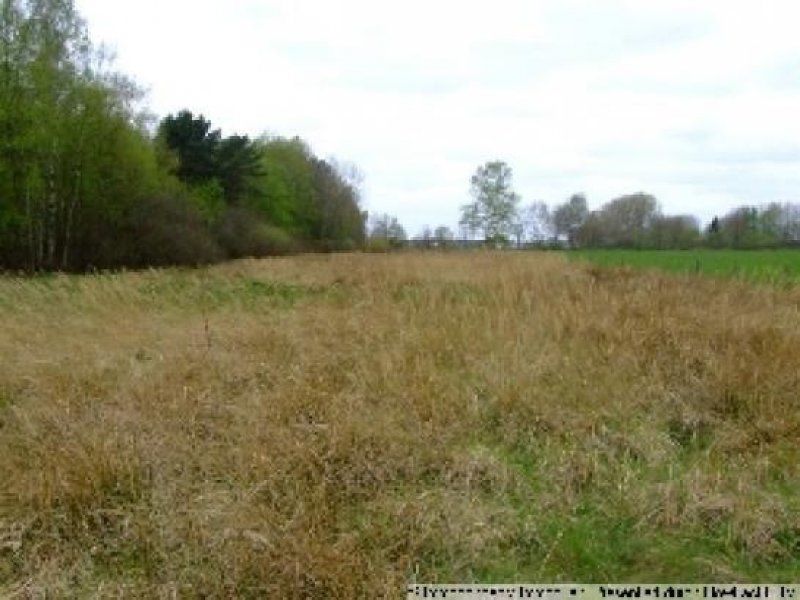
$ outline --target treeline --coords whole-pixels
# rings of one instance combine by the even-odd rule
[[[142,96],[134,82],[110,69],[102,52],[94,48],[72,0],[0,0],[0,269],[79,271],[94,268],[206,263],[227,258],[268,255],[302,249],[340,249],[358,246],[365,238],[365,216],[359,208],[358,173],[331,160],[321,160],[300,138],[225,136],[202,116],[186,111],[166,117],[154,130],[136,107]]]
[[[773,203],[761,206],[745,206],[737,208],[720,217],[715,217],[707,227],[702,228],[697,218],[692,215],[667,215],[662,213],[655,197],[643,192],[620,197],[607,203],[598,210],[588,211],[585,207],[585,198],[577,194],[554,211],[553,232],[566,238],[573,246],[608,248],[616,247],[654,249],[686,249],[701,246],[725,248],[766,248],[800,244],[800,205],[788,203]]]
[[[513,243],[517,245],[598,248],[680,249],[702,246],[740,248],[761,248],[800,245],[800,204],[782,203],[739,207],[722,216],[715,217],[707,227],[702,228],[698,219],[691,215],[667,215],[662,212],[657,200],[653,195],[641,192],[622,196],[608,202],[596,210],[589,210],[584,194],[574,194],[567,201],[552,208],[543,202],[534,202],[527,206],[520,206],[520,196],[513,191],[511,167],[501,161],[490,161],[477,169],[471,180],[472,202],[462,206],[460,237],[465,240],[482,239],[493,245]],[[435,245],[454,244],[452,232],[442,226],[433,230],[427,227],[412,241],[416,245]]]

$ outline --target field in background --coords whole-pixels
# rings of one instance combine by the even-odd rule
[[[570,257],[589,261],[602,266],[613,267],[627,266],[637,268],[655,268],[680,273],[699,273],[708,275],[739,278],[761,283],[794,284],[800,281],[800,249],[756,250],[714,250],[710,249],[690,250],[602,250],[592,249],[569,252]]]
[[[315,256],[235,263],[203,269],[0,280],[0,595],[135,597],[402,597],[406,582],[573,581],[791,581],[800,569],[800,289],[748,285],[742,281],[602,268],[543,253],[470,253]]]

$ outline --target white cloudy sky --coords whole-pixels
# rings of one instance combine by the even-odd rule
[[[413,235],[424,225],[457,225],[460,205],[469,200],[469,178],[477,166],[491,159],[503,159],[514,169],[515,187],[526,203],[536,200],[557,204],[575,192],[585,192],[592,208],[626,192],[647,191],[658,197],[666,213],[688,212],[705,219],[740,204],[800,200],[800,3],[796,1],[682,0],[407,0],[400,2],[358,0],[76,0],[95,42],[105,42],[117,52],[117,66],[149,90],[148,105],[159,117],[184,108],[203,114],[226,133],[301,135],[318,154],[355,162],[364,174],[364,205],[369,211],[396,214]]]

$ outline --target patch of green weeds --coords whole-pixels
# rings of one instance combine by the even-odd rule
[[[682,449],[688,451],[701,451],[706,449],[711,445],[714,436],[713,427],[705,421],[689,422],[676,418],[669,421],[667,425],[668,434],[671,440],[677,444]]]
[[[233,305],[252,310],[266,307],[271,308],[291,308],[301,301],[312,299],[340,302],[349,298],[350,290],[341,285],[309,285],[266,280],[255,278],[217,279],[203,279],[176,274],[173,278],[149,282],[142,288],[142,293],[148,303],[168,304],[199,307],[205,310],[211,310]]]

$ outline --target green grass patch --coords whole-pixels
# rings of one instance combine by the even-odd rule
[[[590,249],[567,252],[568,258],[586,261],[605,267],[628,267],[640,269],[658,269],[675,273],[694,274],[741,278],[761,283],[782,284],[786,283],[795,284],[800,282],[800,249],[759,250],[713,250],[709,249],[687,250],[636,250],[614,249],[608,250]]]
[[[166,302],[179,306],[197,306],[207,310],[235,306],[251,310],[262,308],[291,308],[301,301],[311,299],[335,301],[347,300],[350,291],[341,285],[309,285],[248,277],[204,279],[189,275],[166,279],[154,280],[142,286],[141,293],[145,302],[153,302],[159,304]]]

